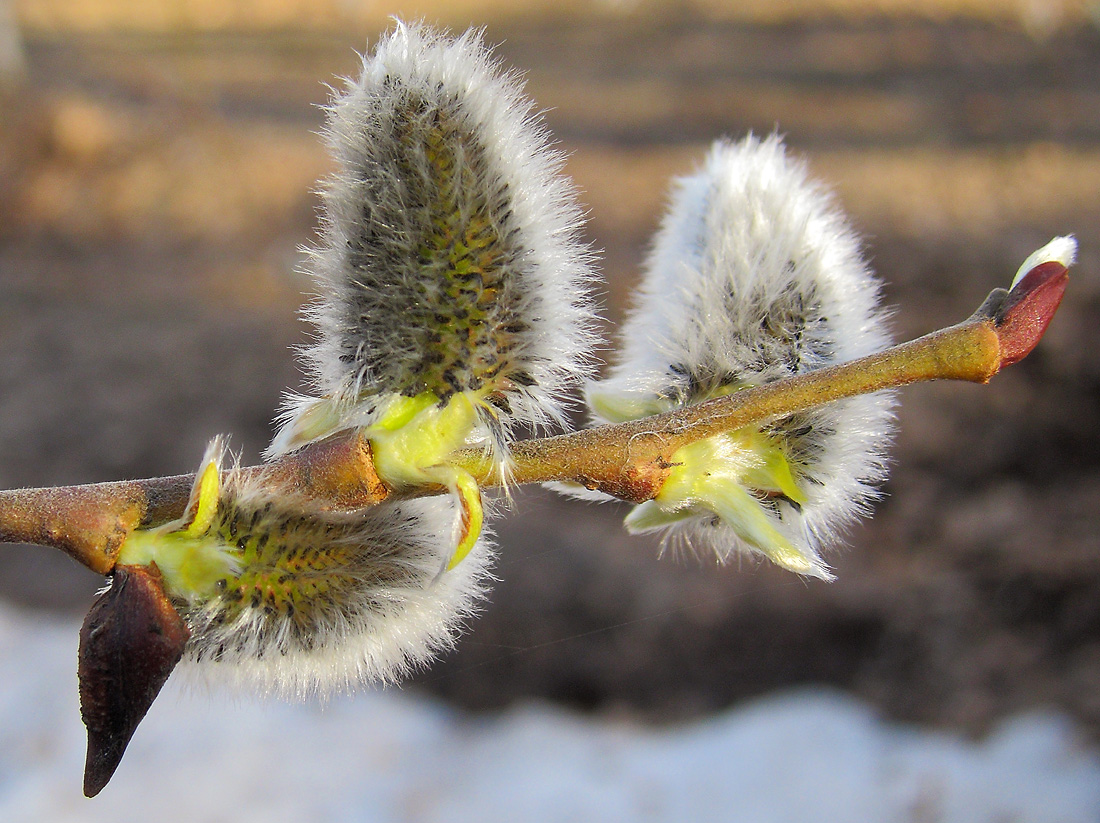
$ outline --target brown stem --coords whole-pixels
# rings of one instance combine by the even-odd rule
[[[990,318],[976,317],[964,323],[869,356],[655,416],[543,439],[523,441],[513,447],[512,483],[572,481],[632,502],[648,501],[660,490],[671,466],[672,454],[683,446],[720,433],[769,420],[843,398],[927,380],[946,379],[987,382],[1000,366],[998,335]],[[493,469],[479,453],[467,451],[458,462],[482,481],[493,482]]]
[[[159,478],[155,480],[122,482],[57,488],[12,490],[0,492],[0,541],[30,543],[59,548],[90,569],[105,574],[110,571],[124,539],[129,532],[142,524],[158,489],[164,488],[170,498],[182,491],[181,512],[189,489],[184,478]]]
[[[113,568],[116,556],[127,534],[135,528],[156,526],[181,517],[187,506],[195,474],[139,480],[55,488],[0,491],[0,542],[32,543],[59,548],[93,571],[106,574]],[[390,492],[375,473],[369,444],[355,432],[342,432],[327,440],[265,465],[242,469],[251,479],[305,498],[318,508],[351,510],[377,504]]]
[[[645,419],[516,443],[510,483],[570,480],[636,503],[655,497],[666,478],[672,453],[687,443],[846,397],[927,380],[946,379],[986,382],[1003,366],[1016,362],[1034,348],[1058,306],[1067,282],[1066,266],[1048,261],[1032,269],[1011,292],[995,290],[975,315],[963,323],[873,355]],[[109,573],[125,536],[134,528],[158,525],[183,516],[195,476],[182,476],[61,488],[0,491],[0,542],[28,542],[57,547],[96,572]],[[352,510],[377,504],[391,493],[375,472],[368,442],[358,433],[349,430],[265,465],[243,469],[261,483],[299,496],[318,508]],[[499,484],[499,474],[480,450],[465,450],[455,455],[455,464],[474,474],[482,485]],[[402,492],[413,495],[437,493],[441,489],[426,487]]]
[[[681,447],[701,439],[847,397],[929,380],[948,379],[985,383],[1003,367],[1019,361],[1037,345],[1058,308],[1068,281],[1068,268],[1059,261],[1046,261],[1030,270],[1010,292],[996,288],[969,320],[873,355],[648,418],[515,445],[511,482],[572,481],[632,502],[643,502],[655,496],[667,477],[673,453]],[[492,467],[476,452],[462,454],[463,466],[485,482],[494,482]]]

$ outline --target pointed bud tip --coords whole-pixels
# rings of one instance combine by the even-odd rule
[[[1001,367],[1016,363],[1028,355],[1041,339],[1059,306],[1068,282],[1068,269],[1076,260],[1076,241],[1071,237],[1058,237],[1029,256],[1014,278],[1011,290],[995,315],[994,320],[1001,348]]]

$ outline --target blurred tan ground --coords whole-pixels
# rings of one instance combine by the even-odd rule
[[[350,2],[346,0],[74,0],[11,0],[26,28],[38,30],[79,31],[140,31],[304,29],[323,30],[353,26],[380,27],[392,16],[443,23],[483,25],[494,20],[541,17],[570,22],[596,17],[628,17],[689,14],[698,19],[767,23],[844,18],[860,20],[876,17],[906,16],[937,20],[974,20],[1010,23],[1045,34],[1062,26],[1087,20],[1096,12],[1089,0],[737,0],[681,0],[673,3],[662,0],[419,0],[412,2]]]
[[[455,655],[422,677],[425,685],[472,706],[493,706],[525,694],[666,718],[701,713],[777,686],[820,681],[851,688],[896,715],[979,730],[1008,710],[1058,704],[1100,731],[1100,480],[1096,450],[1100,372],[1096,243],[1100,194],[1100,39],[1087,3],[941,2],[566,2],[421,4],[402,7],[451,25],[482,24],[505,64],[523,71],[591,211],[591,243],[603,252],[609,326],[618,318],[662,206],[668,177],[692,169],[714,137],[780,129],[852,213],[897,310],[894,329],[905,338],[963,318],[1033,250],[1056,233],[1077,233],[1082,256],[1063,308],[1040,351],[987,386],[916,386],[903,392],[895,470],[873,520],[852,533],[851,550],[834,557],[839,583],[805,582],[750,562],[726,569],[656,557],[653,544],[622,535],[617,513],[525,491],[515,514],[501,523],[501,583]],[[19,1],[24,71],[0,82],[0,487],[60,484],[190,471],[211,435],[228,431],[250,461],[266,443],[279,393],[298,379],[288,348],[305,339],[295,314],[307,284],[293,271],[314,227],[314,181],[329,168],[316,133],[328,84],[352,72],[392,7],[349,3]],[[0,548],[0,591],[19,602],[83,610],[99,581],[45,550]]]

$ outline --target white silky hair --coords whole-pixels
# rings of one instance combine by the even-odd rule
[[[325,135],[339,170],[324,186],[322,238],[305,265],[320,293],[306,315],[317,327],[316,341],[303,352],[315,392],[337,400],[341,427],[367,426],[380,414],[376,397],[436,388],[441,374],[456,390],[485,387],[502,400],[482,417],[489,435],[500,441],[516,423],[539,427],[564,423],[564,404],[569,388],[589,376],[596,337],[591,296],[592,255],[580,238],[583,219],[572,184],[561,174],[563,156],[551,148],[546,132],[516,77],[503,72],[475,30],[453,39],[424,26],[398,22],[363,60],[362,73],[330,104]],[[472,325],[465,315],[470,306],[438,296],[449,283],[432,281],[446,260],[424,260],[424,246],[436,240],[424,211],[410,206],[442,193],[455,198],[452,227],[464,232],[476,223],[500,252],[500,266],[493,271],[492,301],[482,293],[490,318]],[[285,401],[284,426],[317,402],[313,397],[290,396]],[[440,117],[445,124],[445,160],[429,169],[435,151]],[[496,357],[508,360],[499,374],[490,374]],[[436,318],[416,314],[430,303]],[[284,449],[278,436],[269,457]],[[481,341],[466,347],[467,332]]]
[[[1057,236],[1039,249],[1031,253],[1020,266],[1009,288],[1014,288],[1032,269],[1044,263],[1051,262],[1056,262],[1068,268],[1076,262],[1077,248],[1076,239],[1072,236]]]
[[[739,142],[718,141],[699,172],[676,180],[668,208],[647,261],[634,306],[621,329],[622,351],[606,380],[589,387],[589,392],[641,398],[656,396],[681,405],[705,399],[725,387],[758,385],[877,352],[889,344],[879,285],[862,259],[859,241],[829,193],[808,177],[804,164],[790,158],[777,134],[761,139],[751,135]],[[787,501],[772,502],[766,508],[774,524],[810,562],[817,576],[831,577],[818,549],[839,540],[845,527],[865,510],[885,472],[885,454],[892,428],[892,393],[882,392],[834,402],[770,426],[796,459],[806,502],[800,508]],[[711,515],[700,515],[667,528],[666,541],[715,550],[722,561],[746,545]]]
[[[444,570],[454,546],[455,503],[448,496],[388,502],[354,513],[318,511],[303,501],[266,490],[235,470],[229,473],[219,496],[218,512],[207,539],[222,541],[235,563],[226,583],[210,594],[175,599],[175,605],[192,632],[183,660],[200,680],[229,684],[282,697],[296,698],[350,691],[362,683],[395,683],[452,647],[466,619],[473,616],[488,590],[495,553],[489,536],[483,533],[469,554],[454,568]]]

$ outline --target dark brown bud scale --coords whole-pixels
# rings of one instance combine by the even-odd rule
[[[80,633],[78,669],[82,718],[88,730],[88,746],[84,780],[84,794],[89,797],[97,795],[113,775],[135,730],[181,657],[190,634],[188,628],[165,594],[157,567],[121,566],[115,568],[108,587],[98,595],[84,622]]]

